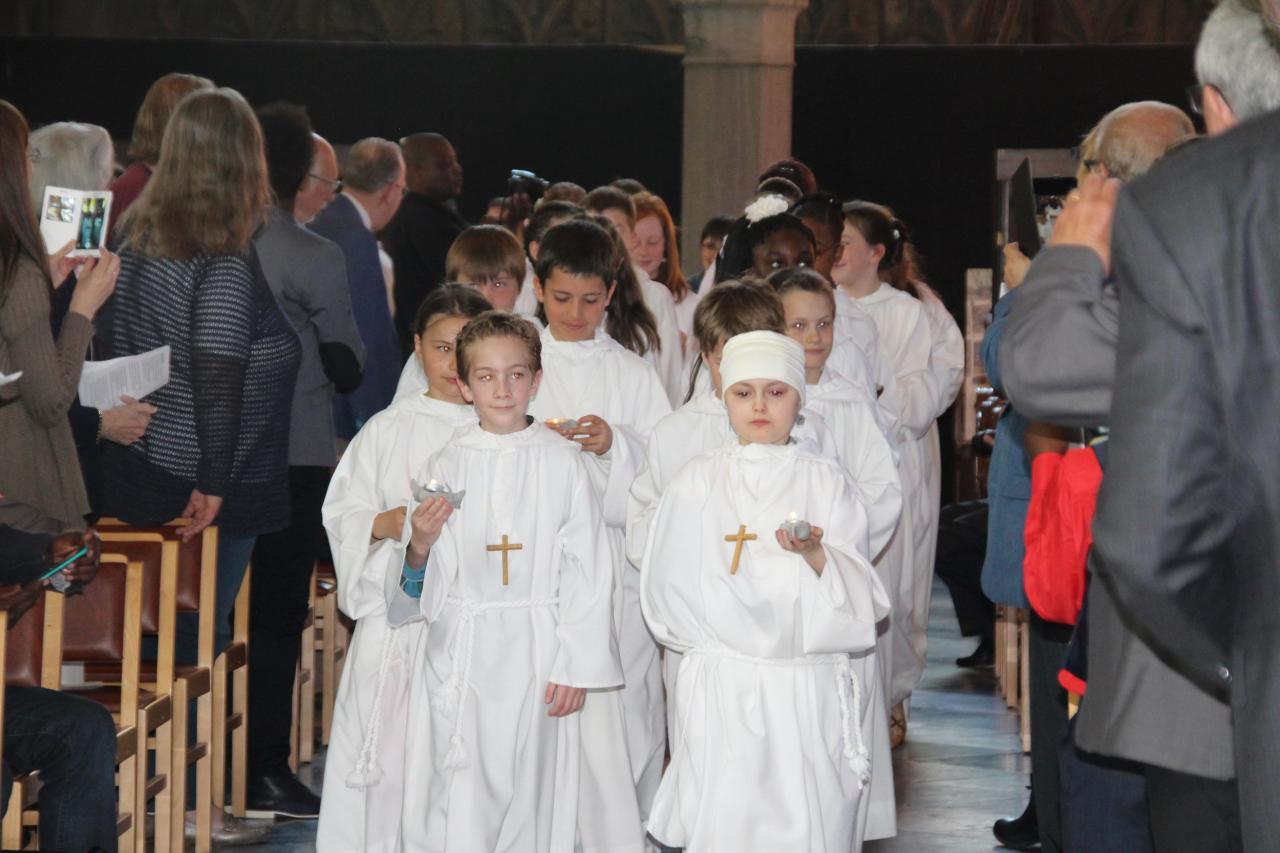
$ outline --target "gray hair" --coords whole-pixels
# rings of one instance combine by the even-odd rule
[[[378,137],[369,137],[358,141],[351,147],[342,171],[342,178],[345,185],[360,191],[373,193],[396,181],[401,175],[404,163],[400,149],[396,143]]]
[[[1195,135],[1195,128],[1190,118],[1179,108],[1156,101],[1143,101],[1124,105],[1107,114],[1097,126],[1093,158],[1101,162],[1110,176],[1127,182],[1145,173],[1172,148]]]
[[[59,122],[39,128],[30,135],[29,144],[33,158],[29,186],[36,208],[40,206],[46,185],[88,191],[105,190],[113,177],[115,165],[113,144],[109,133],[101,126],[72,122]]]
[[[1280,45],[1274,23],[1267,18],[1259,6],[1259,0],[1222,0],[1206,21],[1197,46],[1195,61],[1197,78],[1202,85],[1210,85],[1220,91],[1239,120],[1244,121],[1280,107]]]

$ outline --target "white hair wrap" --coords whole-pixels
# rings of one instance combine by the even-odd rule
[[[799,343],[783,335],[769,331],[754,331],[732,337],[725,343],[720,370],[722,394],[726,396],[731,386],[739,382],[760,379],[783,382],[797,389],[803,406],[806,382],[804,349]]]

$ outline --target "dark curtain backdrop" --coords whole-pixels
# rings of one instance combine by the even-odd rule
[[[682,94],[682,70],[678,53],[648,48],[604,47],[416,46],[301,42],[45,39],[0,39],[3,74],[0,95],[20,106],[34,126],[60,120],[77,120],[104,125],[117,140],[127,140],[137,108],[151,81],[172,70],[198,73],[240,91],[255,107],[280,98],[307,105],[316,130],[336,144],[347,144],[367,135],[396,139],[417,131],[439,131],[454,141],[464,168],[463,215],[477,220],[489,198],[503,194],[511,168],[529,169],[548,179],[571,179],[590,187],[623,176],[636,177],[679,209]]]

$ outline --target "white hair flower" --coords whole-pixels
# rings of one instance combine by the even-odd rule
[[[790,204],[787,199],[780,195],[768,194],[760,197],[745,208],[744,215],[750,224],[754,224],[766,218],[787,212],[790,208]]]

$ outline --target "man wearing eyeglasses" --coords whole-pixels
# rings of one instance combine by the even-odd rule
[[[405,162],[405,183],[407,191],[399,211],[379,236],[394,265],[395,324],[406,356],[413,352],[412,325],[419,305],[429,292],[444,282],[446,257],[451,244],[469,223],[457,212],[456,200],[462,193],[463,172],[455,150],[446,137],[433,133],[417,133],[400,140]]]
[[[332,145],[322,137],[313,133],[312,138],[314,153],[310,168],[295,196],[293,211],[295,218],[304,225],[309,223],[333,200],[342,192],[344,182],[340,179],[336,156]]]

